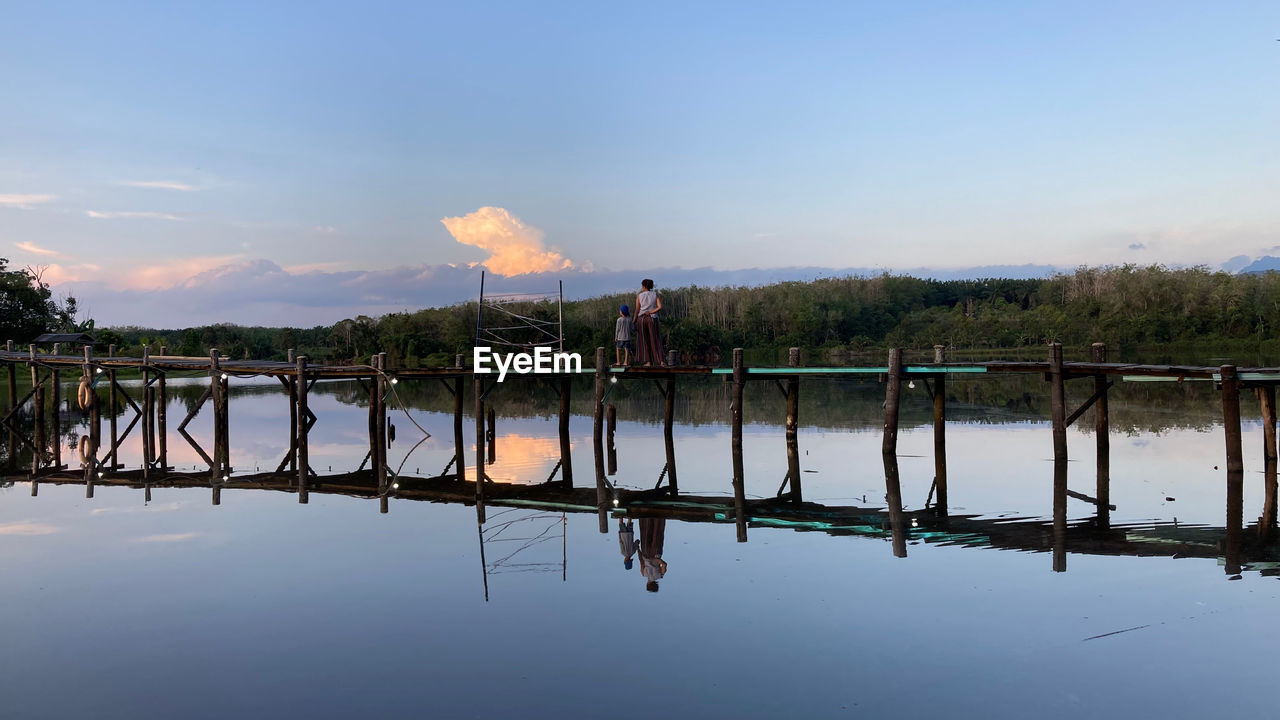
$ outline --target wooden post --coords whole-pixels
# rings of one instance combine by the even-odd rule
[[[882,459],[885,473],[886,499],[891,534],[892,550],[895,557],[902,558],[907,557],[907,547],[905,522],[902,505],[899,469],[896,452],[886,451],[882,451]]]
[[[156,412],[158,455],[159,469],[167,474],[169,467],[167,460],[167,395],[166,380],[167,376],[164,371],[159,371],[156,383]],[[166,353],[167,348],[162,346],[161,351],[162,355]]]
[[[110,470],[115,471],[118,467],[118,430],[117,417],[119,412],[118,399],[116,391],[117,377],[117,371],[113,368],[107,371],[108,388],[108,419],[110,435],[111,449],[106,461]],[[112,344],[108,348],[108,356],[112,358],[116,356],[116,345]]]
[[[1096,400],[1094,406],[1096,445],[1096,487],[1095,491],[1098,527],[1102,529],[1110,528],[1109,475],[1109,425],[1108,382],[1105,375],[1097,373],[1094,379]],[[1092,343],[1092,360],[1096,363],[1107,363],[1107,349],[1105,343]]]
[[[1263,422],[1264,446],[1264,495],[1263,512],[1259,519],[1259,539],[1265,542],[1271,539],[1277,518],[1277,465],[1275,388],[1272,384],[1257,387]]]
[[[608,533],[608,517],[610,500],[605,473],[603,443],[603,406],[608,376],[604,347],[597,347],[595,353],[595,362],[593,408],[593,454],[597,494],[597,510],[600,534]]]
[[[570,409],[572,378],[566,375],[560,379],[559,416],[558,423],[561,463],[561,480],[568,488],[573,486],[573,471],[571,449],[570,426]],[[491,433],[493,430],[493,420],[490,421]]]
[[[882,454],[896,456],[901,377],[903,373],[903,367],[900,348],[893,348],[889,350],[887,373],[884,428],[882,446]]]
[[[457,480],[464,483],[466,479],[465,464],[465,452],[463,434],[463,404],[464,378],[460,373],[454,380],[453,390],[454,408],[453,424],[455,453],[455,467]]]
[[[677,494],[679,490],[673,434],[674,410],[674,403],[676,383],[674,377],[668,377],[665,384],[664,423],[663,427],[666,458],[667,480],[669,491],[673,494]]]
[[[946,373],[940,372],[934,375],[933,396],[933,422],[935,475],[934,480],[936,490],[935,501],[935,509],[939,515],[946,515],[948,511],[948,486],[945,425],[946,421]],[[946,362],[944,345],[934,345],[934,364],[942,364]]]
[[[802,487],[800,463],[798,449],[798,412],[799,376],[792,376],[787,379],[786,390],[786,422],[785,429],[790,497],[794,502],[802,501]],[[798,367],[800,358],[799,348],[793,347],[789,349],[788,360],[789,367]]]
[[[1242,537],[1243,515],[1243,457],[1239,400],[1239,383],[1236,366],[1224,365],[1220,369],[1227,476],[1226,498],[1227,504],[1225,556],[1225,570],[1228,575],[1240,574],[1240,544]]]
[[[33,436],[35,449],[32,460],[32,477],[37,476],[44,463],[45,443],[45,397],[43,388],[40,386],[39,367],[36,363],[37,353],[35,344],[30,344],[29,349],[31,379],[34,390],[33,399],[34,427]]]
[[[226,410],[226,401],[219,363],[219,355],[216,347],[209,350],[210,366],[211,397],[213,404],[214,415],[213,464],[211,470],[212,484],[215,486],[222,481],[225,462],[223,455],[223,440],[222,436],[223,426],[222,418]]]
[[[61,441],[61,394],[60,377],[61,373],[57,370],[55,365],[52,371],[51,404],[51,432],[54,470],[62,470]],[[52,350],[55,356],[60,354],[60,345],[55,343]]]
[[[486,519],[484,500],[485,469],[485,417],[483,397],[484,389],[483,375],[473,373],[474,403],[476,476],[475,485],[477,516],[478,522],[483,524]]]
[[[380,364],[382,357],[378,354],[372,354],[370,364],[372,370],[369,387],[369,409],[368,414],[370,458],[370,465],[375,483],[380,496],[384,494],[386,477],[382,458],[385,446],[385,439],[383,433],[383,415],[381,405],[383,395],[386,391]]]
[[[297,397],[298,393],[298,377],[290,376],[285,379],[289,402],[290,429],[289,434],[289,457],[288,470],[292,473],[297,471],[298,464],[297,459],[297,449],[298,427],[299,418]],[[296,358],[292,348],[288,353],[288,361],[296,366]]]
[[[1063,368],[1062,347],[1060,343],[1054,342],[1050,344],[1049,371],[1051,386],[1051,412],[1054,460],[1067,461],[1067,436],[1065,398],[1065,376]]]
[[[143,383],[142,410],[142,426],[143,456],[142,471],[144,482],[148,481],[153,460],[154,447],[152,442],[154,429],[153,414],[153,389],[150,384],[149,359],[149,347],[144,346],[141,368]]]
[[[1277,461],[1277,435],[1275,397],[1275,385],[1264,385],[1256,388],[1256,393],[1259,401],[1263,424],[1264,456],[1264,461]]]
[[[17,404],[17,393],[16,366],[13,361],[6,359],[8,387],[8,401],[7,406],[8,416],[13,417]],[[16,468],[17,442],[17,433],[11,429],[8,434],[7,453],[10,468]],[[8,339],[6,347],[7,352],[13,353],[13,341]]]
[[[295,363],[295,349],[290,347],[287,351],[287,361],[291,363]]]
[[[606,436],[607,458],[607,472],[610,477],[617,474],[617,457],[615,441],[616,425],[616,407],[612,404],[606,405]]]
[[[378,426],[377,477],[381,500],[381,506],[380,510],[384,513],[388,511],[387,494],[389,487],[387,463],[388,439],[388,421],[386,407],[386,398],[389,388],[389,380],[386,374],[387,358],[386,353],[379,353],[377,360],[378,373],[377,378],[378,395],[377,400],[378,413],[377,418]]]
[[[677,354],[675,350],[668,350],[666,357],[666,364],[668,367],[676,365],[677,361]]]
[[[90,416],[88,453],[84,465],[86,492],[86,498],[93,498],[93,488],[98,472],[97,458],[101,437],[101,428],[99,402],[97,391],[93,387],[96,372],[92,364],[92,347],[87,344],[84,348],[84,357],[83,374],[84,382],[90,387],[88,411]]]
[[[308,429],[308,409],[307,356],[303,355],[296,359],[297,414],[299,418],[296,443],[299,503],[306,504],[309,500],[308,484],[309,480]]]
[[[746,370],[744,363],[744,349],[735,347],[732,358],[732,455],[735,520],[738,542],[747,542],[745,498],[745,479],[744,474],[742,426],[743,422],[743,401]]]
[[[496,463],[496,413],[494,407],[490,406],[486,410],[486,421],[487,427],[486,434],[488,463],[491,465]]]

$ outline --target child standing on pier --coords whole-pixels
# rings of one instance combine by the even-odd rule
[[[629,362],[629,355],[631,348],[631,337],[633,330],[633,325],[628,305],[620,305],[619,315],[615,324],[615,365],[627,366]]]

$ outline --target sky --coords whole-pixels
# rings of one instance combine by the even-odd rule
[[[474,298],[482,268],[491,287],[516,290],[564,288],[569,297],[630,290],[647,274],[662,286],[745,283],[850,272],[962,273],[976,267],[1012,267],[1010,273],[1117,263],[1208,264],[1280,253],[1280,41],[1280,6],[1273,2],[695,3],[48,3],[8,3],[0,27],[0,254],[13,266],[40,267],[57,292],[74,294],[99,324],[179,327],[209,322],[311,325]]]

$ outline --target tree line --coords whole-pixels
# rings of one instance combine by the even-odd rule
[[[939,280],[891,274],[840,277],[748,287],[708,287],[658,288],[663,301],[662,330],[666,344],[686,362],[717,363],[735,346],[764,352],[798,346],[813,354],[835,354],[888,347],[927,348],[940,344],[957,349],[985,350],[1031,348],[1052,340],[1080,348],[1098,340],[1113,346],[1166,348],[1171,346],[1268,347],[1280,326],[1280,273],[1235,275],[1202,267],[1125,266],[1087,267],[1043,278]],[[477,305],[475,301],[377,317],[360,316],[313,328],[253,327],[225,324],[170,330],[130,327],[110,328],[97,334],[99,347],[115,343],[121,353],[139,354],[144,344],[156,352],[165,345],[171,354],[205,355],[212,346],[228,357],[282,360],[290,348],[321,362],[365,361],[374,353],[387,352],[393,365],[415,367],[452,365],[455,354],[469,355],[475,342]],[[610,347],[619,304],[635,302],[633,292],[563,303],[565,348],[589,356],[596,346]],[[45,295],[45,314],[15,319],[5,314],[3,331],[20,342],[39,325],[67,324]],[[536,320],[555,321],[561,309],[554,301],[511,306],[506,309]],[[6,314],[11,289],[5,285]]]

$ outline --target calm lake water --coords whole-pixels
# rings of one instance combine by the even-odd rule
[[[640,561],[626,568],[615,517],[601,535],[595,513],[491,506],[481,528],[473,506],[392,499],[385,515],[376,500],[314,492],[305,506],[292,493],[233,487],[213,506],[209,489],[154,488],[148,504],[141,489],[99,486],[89,500],[82,485],[41,483],[35,498],[21,469],[0,492],[0,718],[442,717],[937,717],[1203,717],[1238,711],[1269,717],[1272,674],[1280,590],[1265,548],[1253,554],[1240,575],[1228,574],[1218,545],[1227,512],[1220,397],[1209,383],[1117,385],[1112,403],[1111,522],[1127,545],[1158,547],[1156,556],[1110,555],[1105,545],[1068,546],[1066,572],[1053,572],[1051,537],[1053,468],[1046,385],[1033,378],[949,383],[950,514],[982,528],[1026,528],[1024,551],[994,549],[982,538],[912,533],[902,559],[881,527],[842,531],[751,523],[746,544],[737,542],[734,523],[665,521],[660,544],[667,571],[651,593]],[[803,380],[799,443],[805,501],[832,506],[885,507],[885,472],[880,458],[881,384]],[[723,383],[682,380],[674,435],[681,495],[732,497],[728,395]],[[498,413],[495,481],[531,484],[544,482],[559,460],[554,393],[527,380],[505,382],[491,397]],[[273,470],[288,449],[288,405],[278,383],[232,380],[230,437],[236,474]],[[366,393],[353,383],[325,383],[312,392],[311,464],[321,475],[357,469],[368,450]],[[664,466],[661,399],[649,384],[624,382],[610,396],[618,408],[616,487],[652,489]],[[415,420],[434,435],[404,459],[421,435],[397,407],[390,413],[398,435],[388,461],[408,474],[439,474],[453,456],[451,400],[442,386],[401,384],[401,396]],[[782,397],[771,381],[748,385],[745,455],[747,497],[774,497],[787,471]],[[905,390],[899,457],[903,502],[910,513],[926,506],[933,476],[932,431],[924,388]],[[1244,535],[1254,537],[1263,499],[1261,426],[1246,393]],[[203,469],[199,455],[173,431],[208,380],[171,381],[169,460],[179,470]],[[578,384],[571,425],[576,486],[594,489],[588,384]],[[1092,423],[1088,414],[1070,433],[1070,489],[1094,495]],[[1097,508],[1073,496],[1066,509],[1073,529],[1089,527]],[[196,440],[211,448],[211,409],[191,425]],[[135,469],[141,461],[141,444],[131,436],[119,459]],[[656,527],[637,519],[633,532],[652,548]],[[1189,537],[1181,553],[1167,538]],[[1073,407],[1090,389],[1073,388]]]

